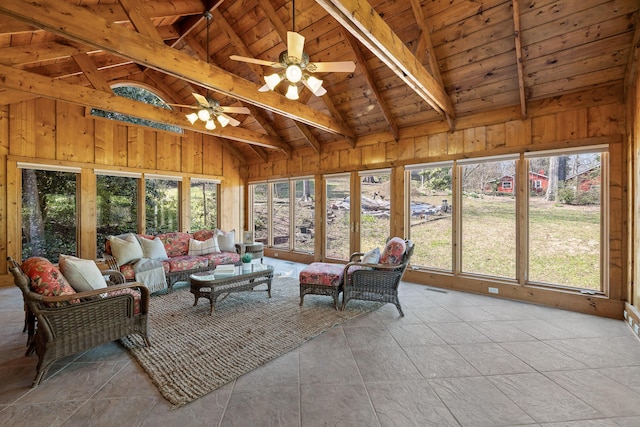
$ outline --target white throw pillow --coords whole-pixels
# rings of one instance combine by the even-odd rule
[[[221,252],[231,252],[236,253],[235,242],[235,230],[232,230],[228,232],[220,232],[217,237],[218,241],[219,248]]]
[[[377,247],[365,253],[362,257],[362,262],[365,263],[371,264],[375,264],[379,263],[379,261],[381,253],[379,248]]]
[[[143,257],[143,250],[138,240],[134,234],[130,233],[123,238],[113,236],[109,236],[108,238],[111,244],[111,251],[117,262],[120,266],[139,259]]]
[[[196,239],[190,239],[189,244],[189,248],[188,255],[203,255],[220,252],[218,245],[217,235],[213,237],[204,241],[194,240]]]
[[[165,248],[163,242],[157,237],[152,240],[139,236],[138,239],[141,246],[144,258],[148,258],[155,259],[164,260],[168,259],[167,253]]]
[[[59,255],[59,263],[60,271],[76,292],[82,292],[105,288],[108,286],[102,273],[93,260],[81,259],[74,256],[64,255]]]

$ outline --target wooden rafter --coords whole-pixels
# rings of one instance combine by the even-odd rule
[[[514,33],[515,43],[515,47],[517,64],[518,80],[520,100],[521,114],[523,119],[527,117],[526,104],[526,99],[524,81],[523,59],[522,52],[520,17],[519,4],[518,0],[512,0],[513,8]]]
[[[21,66],[42,61],[65,59],[75,54],[83,53],[87,53],[86,48],[75,43],[63,44],[56,42],[46,42],[37,44],[9,47],[0,49],[0,64],[11,66]]]
[[[395,140],[399,141],[399,130],[392,115],[392,113],[386,101],[383,97],[368,67],[364,56],[356,39],[349,32],[343,32],[343,34],[355,56],[357,62],[357,66],[360,70],[368,84],[378,104]]]
[[[143,35],[118,26],[111,25],[103,19],[88,12],[82,8],[59,0],[42,0],[36,3],[25,0],[0,3],[0,13],[8,15],[20,20],[37,26],[69,39],[102,49],[127,58],[147,67],[153,68],[173,76],[258,106],[329,132],[346,136],[352,132],[336,119],[321,113],[307,106],[288,100],[283,96],[273,92],[259,93],[255,84],[217,67],[194,59],[187,54],[158,43]]]
[[[111,85],[101,76],[98,69],[89,56],[85,53],[72,55],[72,59],[76,62],[91,85],[97,90],[109,93],[112,93]]]
[[[431,37],[431,32],[419,2],[419,0],[411,0],[411,4],[418,26],[420,29],[420,36],[418,40],[418,45],[416,49],[416,56],[420,62],[421,61],[425,52],[428,53],[427,58],[430,70],[432,75],[443,89],[444,91],[444,85],[438,62],[435,53]],[[446,110],[444,113],[449,126],[450,131],[453,131],[455,126],[452,118]]]
[[[399,77],[433,108],[442,115],[446,113],[455,119],[455,113],[450,99],[442,87],[428,72],[387,24],[369,4],[366,0],[315,0],[319,4],[356,38],[372,52],[376,55]]]
[[[188,18],[179,26],[178,31],[179,37],[171,43],[172,47],[176,46],[186,38],[193,30],[206,21],[204,14],[196,17],[192,17]],[[221,4],[224,0],[218,0],[205,9],[212,14]]]
[[[162,43],[163,41],[157,29],[153,24],[143,7],[141,2],[133,0],[118,0],[134,27],[138,32],[151,38],[158,43]]]
[[[177,126],[200,133],[204,133],[235,141],[258,145],[269,148],[288,149],[288,146],[282,147],[280,141],[274,139],[267,135],[256,133],[242,128],[230,127],[208,131],[198,126],[190,124],[180,112],[172,111],[104,92],[76,85],[71,85],[58,80],[45,77],[6,66],[0,65],[0,80],[3,86],[9,89],[27,92],[35,95],[85,106],[92,107]]]

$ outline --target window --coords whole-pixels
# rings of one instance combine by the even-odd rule
[[[477,160],[459,162],[462,188],[461,205],[461,272],[486,275],[516,279],[516,203],[515,194],[512,190],[516,180],[502,180],[505,176],[516,177],[516,160],[489,159],[482,161]],[[510,188],[504,187],[508,183]]]
[[[348,260],[350,255],[351,220],[350,211],[350,194],[351,188],[349,175],[335,175],[326,177],[325,198],[326,205],[325,234],[325,256],[329,258],[344,260]]]
[[[157,95],[148,89],[132,84],[122,84],[112,86],[113,92],[117,95],[166,109],[171,110],[171,107]],[[183,131],[180,127],[161,123],[135,117],[119,113],[102,110],[93,108],[89,114],[96,116],[124,122],[136,124],[183,134]]]
[[[263,243],[266,247],[269,243],[268,241],[269,223],[268,196],[268,188],[266,183],[261,183],[257,184],[251,184],[249,188],[250,205],[252,208],[249,213],[249,223],[252,225],[254,233],[254,241]]]
[[[145,207],[146,221],[145,226],[147,234],[155,234],[179,230],[179,179],[172,177],[163,177],[152,175],[146,175],[145,186]]]
[[[97,170],[96,182],[97,186],[96,205],[97,254],[104,252],[106,239],[110,235],[115,235],[128,232],[136,233],[138,229],[138,176],[116,176],[103,174]],[[103,173],[111,173],[107,171]]]
[[[359,223],[360,223],[360,250],[365,252],[376,247],[383,248],[390,233],[391,192],[390,187],[390,170],[380,170],[376,171],[364,171],[359,174],[360,184],[360,193],[361,207]]]
[[[271,183],[271,220],[273,241],[272,243],[273,247],[289,250],[290,232],[290,196],[289,181],[276,182]]]
[[[503,181],[501,185],[503,190],[512,190],[512,182],[510,181]]]
[[[528,281],[551,284],[597,291],[601,291],[602,239],[602,189],[603,168],[606,164],[606,152],[597,150],[585,152],[560,152],[538,155],[532,153],[527,156],[529,171],[543,171],[548,178],[548,186],[545,192],[530,192],[529,199]]]
[[[452,215],[453,209],[452,162],[442,164],[424,165],[418,165],[407,168],[405,175],[409,205],[408,236],[415,244],[415,249],[411,261],[412,265],[451,271],[453,267],[452,257],[453,221]]]
[[[301,252],[314,253],[315,229],[315,182],[313,178],[301,178],[293,181],[295,192],[294,216],[295,232],[294,250]]]
[[[191,230],[211,230],[217,228],[217,204],[219,181],[195,179],[190,182],[190,199],[191,221]]]
[[[63,170],[58,170],[46,166],[23,164],[18,163],[18,167],[22,169],[22,259],[34,256],[40,256],[48,259],[53,262],[57,262],[60,254],[77,255],[77,177],[80,170],[73,168],[58,168]]]

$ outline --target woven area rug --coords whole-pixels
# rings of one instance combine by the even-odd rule
[[[151,296],[149,324],[151,347],[143,347],[142,340],[136,336],[127,337],[121,341],[150,377],[164,398],[176,406],[180,406],[190,402],[279,356],[299,346],[308,340],[337,325],[379,307],[378,303],[351,300],[344,312],[333,309],[332,298],[328,296],[306,296],[303,307],[299,307],[299,285],[296,278],[274,278],[272,286],[272,298],[268,298],[267,292],[240,292],[231,294],[227,299],[217,303],[214,315],[209,315],[210,305],[207,299],[201,298],[197,306],[193,306],[194,298],[187,287],[175,290],[172,294]],[[264,284],[255,289],[266,289]]]

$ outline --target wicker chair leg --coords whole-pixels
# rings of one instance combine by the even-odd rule
[[[395,304],[400,315],[400,316],[404,317],[404,314],[402,310],[399,302],[395,302]]]

